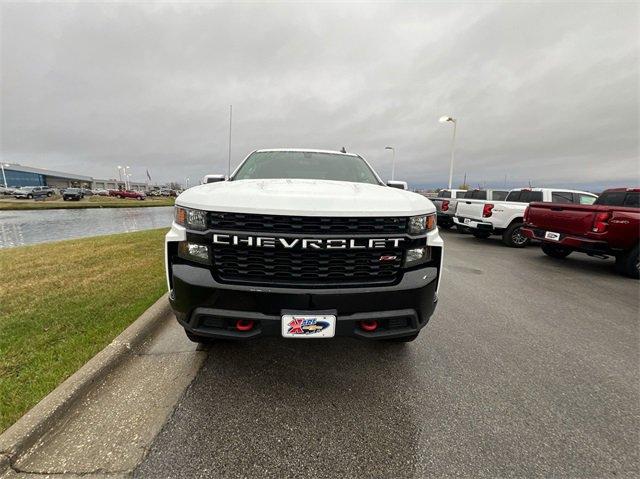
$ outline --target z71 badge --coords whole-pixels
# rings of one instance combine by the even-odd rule
[[[336,318],[332,315],[282,315],[282,333],[283,337],[304,338],[322,338],[333,337],[335,334],[335,324]]]

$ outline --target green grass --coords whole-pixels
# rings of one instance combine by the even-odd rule
[[[120,199],[115,197],[91,196],[78,201],[64,201],[59,197],[49,198],[44,201],[39,201],[24,199],[19,199],[10,198],[0,199],[0,210],[25,210],[58,209],[107,208],[142,207],[173,206],[175,201],[174,197],[149,197],[143,201],[131,199]]]
[[[162,295],[166,288],[163,265],[163,239],[166,229],[161,229],[0,250],[0,432],[9,426],[104,347]]]

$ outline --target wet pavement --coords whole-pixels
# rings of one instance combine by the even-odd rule
[[[45,210],[11,211],[0,211],[0,248],[5,248],[45,242],[143,230],[171,226],[173,214],[173,207],[135,207],[133,208],[100,208]]]
[[[498,239],[482,240],[449,232],[443,234],[447,248],[445,274],[438,309],[417,341],[405,345],[361,342],[347,339],[300,341],[272,339],[241,343],[215,343],[209,350],[207,360],[134,475],[142,478],[207,477],[464,477],[638,477],[640,415],[638,281],[615,275],[612,262],[575,254],[562,262],[545,256],[537,246],[521,250],[505,248]]]

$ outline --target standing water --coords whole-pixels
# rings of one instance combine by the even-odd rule
[[[30,244],[127,232],[166,227],[170,227],[173,215],[173,207],[137,207],[133,208],[103,208],[81,209],[39,210],[15,211],[0,211],[0,248],[6,248]]]

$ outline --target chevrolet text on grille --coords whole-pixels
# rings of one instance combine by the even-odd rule
[[[300,249],[384,249],[390,246],[397,248],[404,238],[369,238],[338,239],[296,238],[292,239],[258,236],[219,234],[213,234],[213,244],[224,245],[238,245],[255,247],[274,248],[281,246],[287,249],[299,248]]]

